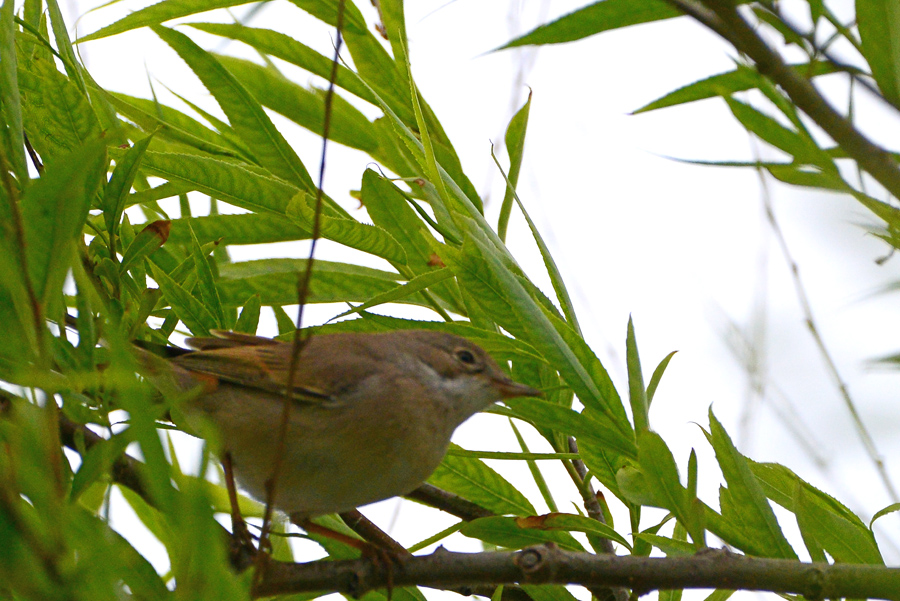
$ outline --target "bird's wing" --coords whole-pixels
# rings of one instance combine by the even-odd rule
[[[219,380],[235,385],[262,390],[279,394],[284,393],[289,369],[290,353],[290,345],[275,341],[275,344],[257,343],[207,348],[175,358],[173,362],[188,371],[213,376]],[[291,392],[291,398],[297,401],[316,404],[335,402],[327,385],[304,378],[299,370]]]

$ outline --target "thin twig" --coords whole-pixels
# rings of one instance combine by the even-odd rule
[[[279,426],[276,451],[273,461],[272,475],[266,483],[266,505],[260,538],[260,550],[267,543],[277,489],[278,480],[282,469],[291,409],[291,392],[294,388],[299,361],[305,342],[302,336],[302,325],[303,311],[308,297],[316,247],[321,231],[321,216],[326,155],[330,130],[333,98],[339,63],[339,55],[343,40],[342,35],[345,1],[339,0],[337,17],[335,49],[329,81],[329,85],[325,98],[322,140],[322,150],[319,171],[319,178],[316,196],[311,245],[306,268],[298,283],[298,318],[294,334],[290,365],[284,395],[283,410]],[[268,557],[267,553],[258,553],[256,577],[258,582],[264,572],[264,565]]]

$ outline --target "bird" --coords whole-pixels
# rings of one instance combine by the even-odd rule
[[[325,514],[338,513],[413,491],[431,475],[444,457],[454,430],[468,418],[502,399],[541,395],[541,391],[510,379],[483,348],[462,337],[436,330],[400,330],[388,332],[314,334],[304,341],[291,379],[292,343],[241,333],[214,330],[211,337],[187,338],[188,351],[169,359],[165,368],[154,362],[149,378],[182,393],[192,391],[182,410],[190,426],[201,433],[211,426],[229,459],[238,485],[257,500],[266,500],[278,452],[282,454],[273,504],[297,523]],[[279,432],[286,400],[290,405],[284,446],[279,451]]]

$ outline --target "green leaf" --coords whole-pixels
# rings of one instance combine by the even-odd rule
[[[638,462],[655,505],[660,506],[671,511],[690,534],[696,548],[702,548],[704,539],[703,534],[703,525],[697,522],[691,508],[692,500],[681,483],[673,455],[661,437],[655,433],[648,430],[638,432]]]
[[[789,511],[794,511],[794,498],[796,494],[796,486],[800,484],[806,487],[809,499],[815,498],[830,507],[830,511],[837,511],[846,519],[855,520],[858,525],[863,526],[865,525],[853,512],[831,496],[805,482],[791,470],[783,465],[772,463],[759,463],[746,459],[754,475],[758,480],[766,496]]]
[[[297,188],[277,178],[264,175],[236,164],[192,154],[165,153],[146,151],[141,168],[149,174],[156,175],[171,181],[188,184],[191,190],[197,190],[220,200],[250,211],[275,213],[283,216],[290,199],[298,192]]]
[[[86,95],[87,92],[82,74],[80,65],[76,57],[75,52],[69,37],[66,25],[58,4],[56,0],[46,0],[48,12],[53,29],[54,37],[60,57],[69,77],[77,86],[82,94]]]
[[[89,209],[105,173],[107,164],[105,143],[100,139],[82,146],[67,156],[59,156],[48,162],[41,178],[32,183],[22,198],[21,209],[26,245],[29,277],[38,300],[45,304],[59,294],[66,272],[69,267],[70,245],[80,234]]]
[[[221,300],[227,306],[238,306],[251,295],[259,293],[262,305],[292,305],[297,303],[297,278],[306,268],[307,262],[303,260],[283,259],[263,260],[220,265],[218,286]],[[307,301],[311,303],[336,302],[363,302],[377,295],[394,289],[401,276],[388,272],[354,265],[315,260],[311,290]],[[426,306],[422,299],[407,298],[404,302]]]
[[[524,153],[524,145],[532,94],[529,90],[528,100],[511,119],[506,131],[505,143],[510,160],[508,179],[508,184],[501,206],[497,229],[498,236],[505,241],[508,224]]]
[[[404,248],[388,232],[379,226],[364,224],[350,218],[335,217],[319,214],[320,236],[339,243],[385,259],[393,263],[404,265],[408,262]],[[287,216],[299,226],[311,231],[315,218],[315,196],[301,191],[290,202],[286,211]]]
[[[874,523],[878,519],[892,513],[900,511],[900,503],[893,503],[875,513],[869,523],[869,529],[871,530]]]
[[[630,401],[636,432],[644,431],[649,429],[649,420],[648,416],[649,404],[648,396],[644,384],[632,318],[629,315],[626,340],[626,360],[628,376]]]
[[[197,288],[201,301],[212,314],[216,321],[216,327],[220,329],[229,329],[231,324],[228,323],[225,314],[217,289],[214,275],[206,254],[201,248],[198,240],[191,229],[192,244],[190,253],[193,258],[194,273],[196,274],[198,284]]]
[[[331,319],[335,320],[353,314],[361,312],[382,304],[403,300],[434,285],[453,277],[452,272],[448,269],[440,269],[414,278],[405,284],[399,285],[387,292],[380,294],[365,302]]]
[[[542,236],[515,191],[512,182],[504,175],[507,185],[507,191],[511,193],[528,225],[539,249],[559,303],[571,329],[581,335],[581,331],[570,296],[554,259]],[[495,162],[502,173],[502,169],[492,153]]]
[[[163,271],[151,262],[152,277],[158,284],[164,295],[165,299],[175,312],[178,317],[195,336],[209,336],[210,329],[215,329],[218,325],[215,317],[209,311],[203,303]]]
[[[126,447],[134,440],[126,429],[125,431],[114,435],[109,439],[102,440],[93,445],[82,457],[82,462],[73,478],[69,495],[69,500],[73,502],[78,500],[88,487],[94,483],[101,477],[108,473],[114,462],[122,456]]]
[[[736,449],[727,433],[710,410],[710,441],[715,451],[718,462],[728,486],[721,490],[720,501],[722,516],[745,531],[754,533],[753,538],[758,547],[752,553],[766,557],[793,559],[797,557],[784,535],[758,481],[751,470],[748,461]]]
[[[261,53],[275,57],[302,68],[326,80],[330,79],[332,67],[332,59],[323,55],[298,41],[282,33],[266,29],[253,28],[237,23],[232,24],[214,23],[190,23],[189,26],[205,32],[243,42]],[[374,105],[377,101],[372,94],[346,66],[338,65],[336,85]]]
[[[75,151],[101,136],[101,127],[88,99],[79,87],[71,80],[57,70],[54,64],[39,57],[34,57],[26,64],[20,64],[18,75],[25,131],[31,143],[45,161]]]
[[[216,9],[248,4],[248,0],[165,0],[131,13],[122,19],[93,33],[78,39],[78,43],[99,39],[146,26],[156,25],[173,19]]]
[[[831,158],[810,138],[784,126],[774,119],[747,104],[726,96],[724,99],[734,115],[745,128],[769,144],[791,155],[796,161],[811,164],[833,172],[837,171]]]
[[[502,49],[526,45],[537,45],[563,43],[578,40],[601,32],[633,25],[682,16],[681,12],[660,0],[604,0],[589,5],[566,15],[550,23],[540,26],[528,33],[515,39],[500,47]]]
[[[309,231],[293,225],[282,217],[269,213],[235,214],[211,215],[190,218],[172,219],[169,240],[171,244],[187,246],[191,242],[190,230],[191,228],[201,244],[222,240],[224,245],[244,245],[303,240],[309,239],[312,235]]]
[[[152,134],[137,142],[127,151],[122,159],[118,161],[104,193],[103,204],[103,211],[104,223],[109,234],[112,246],[121,217],[131,188],[139,169],[142,158],[153,137]]]
[[[884,562],[872,532],[867,528],[847,519],[838,512],[832,511],[824,504],[817,502],[810,502],[806,487],[797,485],[794,504],[798,525],[806,538],[811,537],[827,551],[836,562],[875,564],[883,565]]]
[[[275,315],[278,328],[279,336],[293,336],[297,326],[292,318],[287,313],[282,306],[272,306]]]
[[[630,437],[632,431],[617,393],[605,369],[581,337],[571,330],[570,326],[552,314],[533,298],[514,274],[505,257],[491,245],[474,222],[466,221],[469,234],[463,245],[462,252],[445,254],[447,264],[454,270],[461,285],[468,288],[475,298],[487,308],[492,317],[517,337],[522,338],[541,350],[545,359],[556,368],[586,406],[600,411],[620,430],[623,436]]]
[[[14,20],[14,0],[4,0],[0,10],[0,114],[3,118],[3,123],[0,127],[0,147],[21,186],[29,179],[25,156],[22,109],[17,72],[17,55],[15,46],[16,28]]]
[[[458,495],[498,514],[534,515],[535,511],[530,502],[509,482],[480,460],[452,455],[447,455],[439,466],[427,481],[433,485]],[[451,448],[460,448],[455,445],[451,444]]]
[[[533,423],[542,428],[547,428],[569,435],[575,436],[580,444],[586,442],[600,448],[608,449],[624,456],[635,458],[637,454],[637,449],[632,439],[625,437],[605,419],[596,417],[587,412],[579,413],[567,407],[533,398],[506,399],[504,403],[513,410],[515,416]]]
[[[278,113],[319,136],[324,133],[325,93],[321,90],[306,88],[289,80],[274,68],[261,66],[247,60],[221,55],[213,55],[247,90],[265,90],[265,94],[258,94],[258,100],[264,106]],[[373,125],[360,111],[338,94],[333,94],[331,102],[331,114],[329,128],[329,139],[340,144],[374,155],[378,155],[379,143],[375,136]]]
[[[186,36],[177,31],[159,26],[152,26],[153,31],[179,54],[214,97],[228,118],[231,125],[240,138],[250,149],[262,165],[279,177],[307,191],[315,190],[315,184],[297,155],[277,129],[254,96],[212,55],[201,48]]]
[[[671,92],[635,110],[633,114],[637,114],[654,110],[721,96],[727,96],[739,92],[760,87],[763,77],[754,69],[741,67],[732,71],[718,74],[692,83]],[[799,75],[809,78],[844,71],[846,67],[841,68],[827,62],[815,62],[790,65],[788,66]]]
[[[521,519],[509,517],[494,516],[477,519],[466,523],[460,530],[461,534],[499,546],[511,549],[519,549],[534,545],[541,545],[549,543],[554,543],[565,550],[577,552],[585,552],[584,548],[570,533],[542,529],[532,528],[526,525],[536,518]]]
[[[119,93],[108,93],[107,98],[117,111],[146,131],[156,131],[155,140],[167,139],[210,154],[225,157],[249,156],[249,151],[242,147],[236,147],[231,140],[203,125],[196,120],[173,108],[160,104],[154,100],[138,98]]]
[[[617,542],[630,551],[631,547],[630,543],[609,526],[597,520],[580,515],[554,512],[549,514],[515,519],[519,526],[536,529],[549,530],[560,530],[570,532],[582,532],[588,534],[593,534]]]
[[[862,52],[871,69],[872,74],[884,96],[895,106],[900,106],[900,5],[893,0],[856,0],[856,16],[860,37]]]
[[[663,359],[654,371],[652,375],[646,391],[648,408],[651,403],[665,370],[671,360],[678,351],[672,351]]]
[[[687,542],[653,534],[645,533],[638,533],[636,537],[658,548],[669,557],[682,557],[694,555],[697,551],[696,547]]]
[[[234,331],[252,334],[257,332],[261,306],[260,295],[254,294],[245,302],[239,317],[234,327]]]
[[[167,241],[169,231],[170,221],[160,220],[148,224],[134,239],[125,251],[119,269],[120,276],[161,247]]]

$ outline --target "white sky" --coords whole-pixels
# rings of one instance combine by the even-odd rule
[[[418,0],[407,5],[411,61],[416,82],[448,132],[474,185],[489,199],[487,212],[494,224],[503,187],[489,154],[489,141],[500,142],[508,122],[531,88],[534,92],[519,194],[552,250],[577,305],[585,336],[625,394],[624,343],[627,318],[633,314],[646,378],[669,351],[677,349],[651,410],[651,425],[666,438],[683,474],[691,447],[700,453],[701,498],[716,506],[720,476],[698,424],[705,426],[710,405],[744,453],[757,460],[781,462],[867,519],[890,502],[808,332],[789,271],[763,215],[761,186],[754,171],[686,165],[666,158],[753,160],[753,146],[720,99],[633,117],[627,113],[680,86],[733,67],[727,46],[687,18],[631,28],[564,45],[495,53],[489,51],[534,26],[586,2],[499,2]],[[896,374],[866,366],[868,360],[900,349],[894,296],[876,293],[896,278],[896,260],[874,264],[888,249],[859,226],[875,223],[867,211],[851,199],[790,188],[770,181],[771,202],[812,304],[815,321],[895,481],[900,479]],[[80,52],[101,86],[147,97],[149,73],[162,100],[184,109],[166,94],[161,82],[214,111],[215,103],[169,48],[146,29],[83,45]],[[388,501],[366,512],[409,545],[449,525],[421,507]],[[271,4],[250,25],[278,28],[327,53],[331,34],[292,6]],[[766,389],[763,399],[751,393],[746,373],[729,349],[725,333],[731,326],[759,337]],[[326,190],[355,207],[344,191],[358,187],[367,158],[331,145]],[[506,432],[493,441],[480,434],[505,429],[494,416],[478,416],[461,428],[455,441],[475,450],[516,450],[515,440]],[[520,217],[516,216],[509,244],[531,276],[550,293],[538,254]],[[860,119],[883,140],[896,139],[897,118],[863,97],[857,106]],[[144,5],[128,0],[84,17],[77,28],[82,36]],[[284,130],[308,166],[318,165],[318,140],[286,124]],[[875,529],[889,564],[898,564],[900,542],[885,535],[897,527],[897,516],[887,516]],[[245,48],[183,29],[205,47],[253,57]],[[819,468],[792,431],[808,431]],[[93,6],[91,0],[70,0],[68,15],[80,15]],[[303,248],[279,246],[265,256],[302,256]],[[839,100],[847,85],[837,78],[822,85]],[[446,544],[453,549],[477,550],[477,544],[458,537]],[[521,472],[514,465],[490,463],[511,479]],[[324,320],[342,309],[324,306],[312,314]],[[613,501],[621,533],[628,518]],[[571,493],[561,474],[548,474],[552,481]],[[763,157],[778,158],[777,151],[763,148]],[[226,14],[189,20],[227,20]],[[306,83],[308,75],[288,70]],[[792,518],[781,523],[793,533]]]

